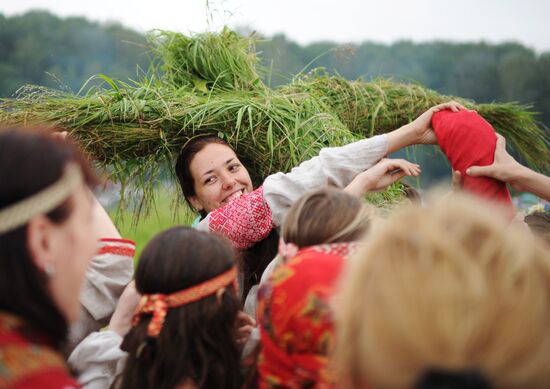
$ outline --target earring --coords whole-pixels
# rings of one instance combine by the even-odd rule
[[[52,263],[48,262],[47,261],[44,265],[44,272],[48,275],[46,276],[52,277],[55,272],[55,267]]]

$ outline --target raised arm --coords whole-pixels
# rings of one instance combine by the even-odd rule
[[[274,226],[279,226],[291,205],[302,195],[308,191],[327,185],[345,188],[360,174],[372,167],[385,156],[404,147],[416,144],[437,143],[431,127],[431,119],[434,113],[444,109],[450,109],[454,111],[466,109],[457,103],[451,102],[432,107],[412,122],[387,134],[376,136],[339,147],[323,148],[318,155],[302,163],[287,173],[277,173],[266,178],[262,187],[221,208],[214,210],[198,225],[199,229],[218,232],[227,238],[238,248],[246,248],[266,237]],[[355,193],[364,192],[373,183],[366,173],[354,182],[349,190]],[[401,177],[400,172],[385,170],[379,178],[392,182]],[[381,189],[375,185],[372,189]],[[416,171],[417,167],[410,168]]]
[[[466,109],[456,102],[450,102],[432,107],[421,115],[414,121],[387,134],[373,137],[339,147],[323,148],[318,156],[304,162],[287,173],[279,173],[269,176],[264,183],[264,192],[266,200],[273,214],[273,223],[279,226],[287,210],[303,193],[327,185],[331,185],[342,188],[346,187],[361,173],[370,168],[386,155],[408,146],[416,144],[437,144],[436,138],[431,126],[431,120],[434,113],[446,109],[456,111]]]
[[[493,164],[486,166],[472,166],[467,170],[467,174],[473,177],[488,176],[510,184],[515,190],[530,192],[550,202],[550,178],[542,174],[536,172],[518,163],[506,150],[506,141],[504,137],[497,134],[497,140]]]

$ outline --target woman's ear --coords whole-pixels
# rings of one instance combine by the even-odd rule
[[[28,222],[27,229],[27,243],[29,252],[34,263],[38,268],[43,270],[49,274],[55,265],[54,260],[55,244],[52,240],[54,226],[45,216],[37,216]]]
[[[282,257],[285,262],[293,258],[297,254],[298,250],[298,246],[293,243],[285,243],[283,239],[279,237],[278,254],[282,256]]]

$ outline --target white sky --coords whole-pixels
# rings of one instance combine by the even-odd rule
[[[503,42],[508,41],[520,42],[539,51],[550,51],[550,0],[377,0],[208,0],[213,11],[213,22],[207,23],[206,0],[0,0],[0,11],[6,15],[18,14],[34,8],[46,9],[61,16],[84,16],[95,21],[117,21],[129,27],[142,31],[158,28],[186,32],[199,32],[208,29],[215,29],[225,23],[231,26],[247,26],[269,36],[281,32],[300,43],[322,40],[341,42],[356,42],[367,40],[388,43],[407,38],[416,42],[434,40]]]

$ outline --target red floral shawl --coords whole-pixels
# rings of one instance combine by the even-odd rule
[[[52,389],[74,389],[79,387],[78,383],[69,375],[64,359],[60,354],[50,347],[47,338],[37,332],[13,315],[0,311],[0,389],[29,389],[33,388]]]
[[[299,251],[297,255],[284,265],[275,270],[270,280],[260,288],[258,295],[258,320],[260,327],[262,349],[258,364],[260,388],[301,388],[305,386],[319,389],[333,388],[333,381],[327,367],[327,356],[333,345],[333,314],[330,306],[346,257],[356,250],[356,244],[339,243],[316,246]]]

